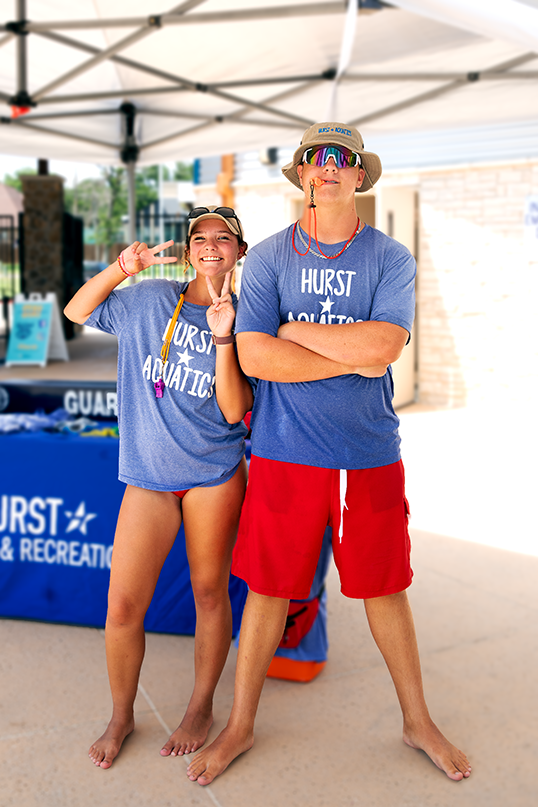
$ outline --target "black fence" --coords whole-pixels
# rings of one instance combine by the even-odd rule
[[[0,215],[0,338],[9,338],[11,304],[17,293],[26,293],[24,267],[25,252],[24,225],[24,214],[20,213],[18,218],[11,215]],[[136,238],[151,244],[172,240],[176,243],[166,254],[181,257],[183,244],[186,238],[188,223],[187,216],[183,213],[156,213],[149,208],[136,214]],[[63,288],[65,301],[69,300],[85,280],[84,269],[83,220],[65,212],[63,220]],[[176,277],[179,264],[154,266],[144,277]],[[65,319],[64,328],[66,338],[70,339],[74,334],[74,325]],[[114,258],[119,249],[116,244]]]
[[[24,213],[20,213],[16,222],[13,215],[0,215],[0,291],[1,301],[0,324],[0,338],[8,339],[10,328],[10,306],[17,293],[27,293],[24,270],[25,258]],[[63,241],[62,245],[63,287],[64,301],[69,300],[84,281],[83,274],[83,220],[64,211],[63,218]],[[75,325],[63,317],[65,338],[73,338]],[[63,300],[59,300],[61,309]]]
[[[188,222],[186,214],[153,213],[149,207],[148,209],[138,212],[136,218],[136,234],[137,240],[143,241],[149,244],[154,244],[171,240],[177,243],[183,243],[186,237]]]
[[[1,301],[0,324],[0,338],[7,338],[9,334],[9,305],[17,293],[21,291],[21,275],[19,257],[19,223],[13,215],[0,215],[0,293]]]

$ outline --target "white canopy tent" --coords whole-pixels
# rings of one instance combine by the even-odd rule
[[[281,0],[188,0],[170,8],[161,0],[156,0],[150,16],[146,0],[13,0],[13,16],[0,24],[0,101],[6,104],[0,127],[0,152],[105,163],[141,161],[147,163],[296,143],[304,128],[327,115],[333,98],[332,115],[359,127],[369,148],[378,137],[397,141],[418,132],[444,132],[475,126],[537,125],[538,121],[538,0],[391,0],[390,5],[373,0],[359,0],[354,38],[349,37],[350,19],[343,1],[298,0],[284,5]],[[30,113],[12,119],[9,106],[30,106]]]
[[[381,153],[384,169],[467,162],[471,150],[478,161],[538,157],[538,0],[326,0],[187,0],[169,7],[164,0],[153,0],[150,16],[146,0],[13,0],[13,17],[0,26],[0,104],[5,103],[5,116],[0,118],[0,152],[37,157],[126,164],[130,181],[130,240],[134,240],[134,167],[137,161],[145,164],[297,144],[304,129],[319,120],[340,120],[359,126],[367,149]],[[29,107],[29,113],[12,118],[9,107]],[[458,362],[447,365],[448,388],[452,384],[450,372],[460,372]]]

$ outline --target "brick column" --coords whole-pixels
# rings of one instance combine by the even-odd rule
[[[40,293],[53,292],[57,294],[60,311],[65,306],[62,255],[63,243],[63,179],[58,176],[22,175],[24,199],[24,287],[27,293]]]

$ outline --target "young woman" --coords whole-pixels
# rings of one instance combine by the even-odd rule
[[[183,520],[197,619],[195,639],[195,686],[184,717],[161,751],[162,756],[188,754],[203,745],[212,722],[212,697],[228,654],[233,627],[228,588],[231,559],[247,477],[244,449],[245,427],[241,420],[254,401],[250,383],[239,368],[232,331],[236,301],[230,293],[231,272],[247,248],[240,223],[232,208],[196,208],[191,212],[184,259],[197,271],[192,282],[149,279],[115,292],[127,275],[133,276],[156,263],[171,263],[178,259],[155,257],[173,241],[152,247],[136,242],[122,252],[117,261],[83,286],[64,310],[69,319],[118,335],[118,394],[120,437],[119,479],[127,484],[117,523],[112,561],[106,629],[106,654],[113,704],[112,717],[105,732],[91,747],[88,754],[95,765],[108,769],[117,755],[126,736],[135,729],[133,708],[145,646],[143,621],[163,565]]]

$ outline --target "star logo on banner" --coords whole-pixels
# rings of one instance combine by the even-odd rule
[[[190,366],[189,363],[192,359],[193,357],[190,356],[187,349],[182,353],[177,352],[178,358],[179,356],[178,367],[180,364],[184,364],[188,367]]]
[[[319,302],[322,307],[321,314],[326,313],[330,314],[331,312],[331,307],[335,304],[334,301],[330,300],[329,296],[328,295],[326,299],[324,302],[320,301]]]
[[[78,529],[82,534],[87,535],[87,523],[98,515],[94,513],[87,513],[85,503],[86,502],[82,501],[75,512],[69,511],[65,511],[65,515],[70,519],[69,523],[66,529],[66,533],[72,532],[73,530]]]

